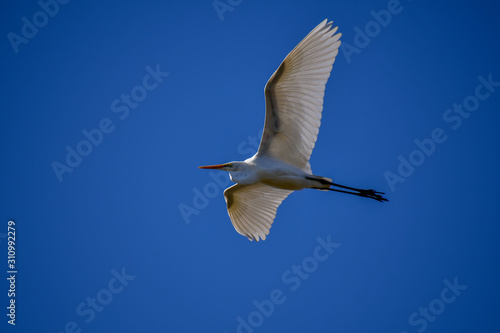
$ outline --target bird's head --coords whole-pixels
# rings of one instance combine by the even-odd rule
[[[230,175],[230,179],[235,182],[243,184],[247,183],[251,183],[253,178],[251,177],[253,174],[249,172],[249,166],[244,162],[238,161],[236,162],[231,162],[223,164],[204,166],[200,166],[199,169],[216,169],[226,171],[228,171]]]
[[[214,165],[202,166],[198,167],[201,169],[216,169],[230,172],[234,171],[238,171],[242,168],[241,167],[242,162],[231,162],[227,163]]]

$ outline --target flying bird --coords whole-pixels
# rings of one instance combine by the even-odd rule
[[[338,27],[332,28],[332,23],[325,20],[317,26],[288,54],[266,84],[265,89],[266,114],[264,128],[259,148],[255,155],[245,160],[199,167],[203,169],[218,169],[230,172],[230,179],[236,184],[223,191],[229,216],[236,231],[252,240],[266,239],[276,214],[278,206],[294,191],[308,188],[340,192],[373,199],[381,202],[386,201],[382,193],[371,189],[360,189],[336,184],[329,178],[313,175],[309,161],[319,130],[323,106],[324,90],[341,43],[341,33],[335,34]]]

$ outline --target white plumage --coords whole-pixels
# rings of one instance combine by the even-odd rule
[[[341,33],[335,34],[337,27],[331,29],[332,23],[324,20],[305,37],[287,56],[265,86],[266,108],[266,121],[258,155],[266,154],[300,168],[310,173],[309,159],[315,144],[320,127],[325,87],[339,48]]]
[[[386,201],[379,193],[372,190],[363,190],[331,183],[331,179],[312,175],[309,160],[318,135],[323,107],[324,90],[340,45],[340,33],[335,34],[337,27],[332,29],[332,23],[324,20],[305,37],[286,57],[265,86],[266,113],[264,130],[258,152],[252,157],[242,162],[236,162],[200,167],[206,169],[218,169],[229,171],[231,180],[237,183],[225,190],[224,194],[229,215],[236,231],[252,240],[266,239],[276,214],[277,208],[286,197],[295,190],[310,188],[348,193],[381,201]],[[339,186],[342,190],[330,188],[332,186]]]
[[[277,208],[288,195],[294,191],[290,190],[285,190],[266,185],[262,183],[255,183],[250,185],[246,185],[236,184],[226,189],[224,194],[227,205],[228,213],[237,232],[251,239],[259,240],[259,237],[264,240],[270,229],[276,214]]]

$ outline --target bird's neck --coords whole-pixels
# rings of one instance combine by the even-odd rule
[[[241,184],[251,184],[255,183],[258,179],[257,170],[253,170],[255,171],[253,173],[248,166],[242,170],[234,171],[230,172],[230,179],[234,182]]]

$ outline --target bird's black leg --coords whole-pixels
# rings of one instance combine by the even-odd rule
[[[375,199],[379,201],[389,201],[381,196],[386,193],[382,192],[378,192],[372,189],[366,189],[368,190],[350,187],[334,183],[331,183],[331,185],[337,187],[354,191],[358,192],[358,195],[365,197],[369,197]]]
[[[354,191],[360,192],[367,191],[374,191],[372,190],[367,190],[359,189],[355,188],[342,185],[334,183],[330,183],[330,185],[337,187],[343,188],[344,189],[348,189]]]
[[[389,201],[382,196],[385,192],[379,192],[372,189],[361,189],[355,188],[333,183],[325,179],[319,179],[311,177],[305,177],[308,179],[317,180],[323,184],[328,185],[327,184],[331,186],[340,188],[346,190],[341,190],[332,188],[328,188],[328,190],[333,191],[350,194],[357,195],[357,196],[371,198],[380,202]],[[326,188],[317,188],[324,190]]]
[[[382,197],[383,192],[377,192],[373,190],[362,190],[355,192],[330,188],[328,188],[328,190],[343,193],[350,194],[362,197],[371,198],[380,202],[388,201],[386,198]],[[313,189],[325,190],[325,188],[321,188],[318,187]]]
[[[352,192],[344,190],[329,188],[330,191],[333,191],[355,195],[362,197],[370,198],[376,200],[380,202],[389,201],[381,195],[385,193],[375,191],[370,189],[371,190],[356,190],[356,192]]]

